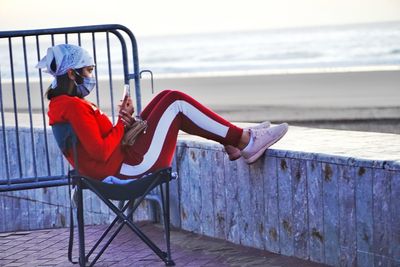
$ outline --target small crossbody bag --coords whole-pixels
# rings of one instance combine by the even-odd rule
[[[135,122],[130,126],[126,129],[124,136],[122,140],[122,145],[128,146],[132,146],[139,135],[139,134],[144,133],[146,133],[147,125],[147,121],[142,119],[139,117],[135,117]]]

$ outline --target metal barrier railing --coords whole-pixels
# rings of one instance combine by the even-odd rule
[[[129,29],[121,25],[95,25],[88,26],[19,31],[6,31],[0,32],[0,158],[0,191],[7,191],[63,185],[67,184],[66,169],[67,164],[57,149],[49,131],[46,113],[45,91],[44,84],[50,84],[52,77],[42,74],[41,70],[33,68],[36,64],[46,53],[47,48],[61,43],[71,43],[82,46],[92,54],[96,63],[95,74],[97,81],[96,87],[89,99],[111,115],[113,122],[115,121],[115,107],[116,93],[120,97],[124,85],[129,85],[132,79],[134,83],[137,113],[141,112],[140,72],[136,39]]]

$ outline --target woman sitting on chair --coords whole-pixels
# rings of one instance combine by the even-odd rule
[[[249,164],[253,163],[264,153],[266,149],[284,136],[289,126],[285,123],[272,127],[267,123],[262,124],[253,128],[243,129],[232,124],[184,93],[173,90],[166,90],[156,95],[140,114],[140,118],[147,121],[147,129],[138,135],[133,145],[123,145],[122,140],[126,131],[136,120],[132,117],[134,111],[132,100],[128,97],[119,107],[119,114],[117,123],[113,125],[107,116],[93,104],[84,99],[92,90],[95,86],[95,79],[93,75],[94,61],[87,51],[78,46],[66,44],[61,44],[48,49],[47,54],[38,64],[37,68],[43,68],[55,78],[47,93],[47,97],[50,101],[48,113],[50,125],[61,123],[70,123],[80,141],[77,148],[79,159],[79,169],[80,173],[95,179],[107,181],[113,180],[138,178],[147,173],[170,166],[174,155],[179,130],[213,140],[224,145],[230,160],[235,160],[241,157]],[[73,163],[72,152],[67,157],[70,163]]]

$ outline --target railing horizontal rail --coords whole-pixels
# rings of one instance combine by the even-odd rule
[[[122,25],[116,24],[106,24],[104,25],[78,26],[74,27],[53,28],[45,29],[26,30],[8,31],[0,31],[0,38],[16,37],[27,36],[45,35],[54,34],[77,33],[82,33],[101,32],[119,30],[125,31],[128,34],[132,32],[126,27]]]
[[[62,177],[54,177],[54,180],[38,181],[27,183],[19,183],[8,185],[0,185],[0,192],[18,191],[19,190],[34,189],[48,187],[63,186],[68,185],[68,179],[62,179]]]
[[[36,177],[16,178],[8,180],[1,180],[0,183],[0,187],[1,185],[14,184],[31,182],[37,182],[35,181],[41,182],[48,181],[60,178],[65,179],[69,178],[66,176],[68,175],[62,175],[60,176],[48,176]]]

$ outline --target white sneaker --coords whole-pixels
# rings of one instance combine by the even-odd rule
[[[276,126],[268,128],[250,129],[251,138],[253,142],[250,147],[248,146],[244,148],[241,152],[241,156],[245,159],[246,163],[250,164],[254,163],[257,159],[261,157],[268,147],[274,144],[278,141],[285,135],[288,130],[288,123],[283,123]]]
[[[230,161],[233,161],[239,159],[241,156],[241,150],[231,145],[227,145],[223,148],[225,148],[225,151],[228,155]],[[269,121],[265,121],[255,126],[249,127],[244,128],[244,130],[255,129],[265,128],[269,128],[270,127],[270,123]]]

